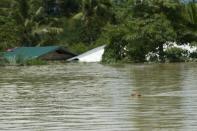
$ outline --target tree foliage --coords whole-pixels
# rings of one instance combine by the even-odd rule
[[[12,19],[11,15],[10,8],[11,7],[13,6],[13,0],[11,1],[3,0],[1,1],[0,2],[0,41],[1,39],[0,44],[0,50],[4,50],[11,47],[18,46],[20,45],[19,40],[20,42],[19,37],[19,27],[15,25],[17,25],[17,24],[15,19]]]
[[[158,53],[160,57],[160,61],[164,61],[165,52],[163,50],[163,45],[170,41],[178,44],[191,43],[194,45],[197,43],[197,5],[195,0],[186,1],[182,0],[8,0],[0,0],[0,36],[1,40],[0,45],[0,50],[4,50],[7,48],[19,46],[41,46],[55,44],[60,44],[66,46],[76,52],[80,53],[96,46],[105,44],[107,45],[103,60],[107,62],[128,61],[137,62],[141,62],[145,61],[146,54],[150,52]]]
[[[183,13],[189,15],[189,12],[184,7],[190,8],[190,4],[194,5],[194,3],[190,3],[186,5],[181,3],[179,0],[145,0],[141,1],[136,0],[131,3],[127,3],[131,5],[129,11],[134,12],[129,15],[124,15],[126,20],[115,26],[116,29],[112,32],[109,31],[109,36],[112,35],[107,41],[109,41],[109,44],[106,50],[103,60],[108,62],[111,59],[117,61],[126,59],[127,60],[135,62],[141,62],[145,61],[145,57],[148,52],[158,52],[160,57],[159,61],[164,61],[164,56],[165,54],[163,50],[163,45],[167,42],[171,41],[180,43],[181,44],[191,42],[197,40],[196,33],[197,28],[196,27],[196,23],[190,18],[195,18],[195,15],[191,17],[183,17]],[[117,51],[125,53],[117,53]],[[117,55],[120,57],[113,57]],[[195,12],[193,8],[191,9]]]

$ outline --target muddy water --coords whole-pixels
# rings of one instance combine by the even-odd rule
[[[187,130],[191,131],[197,129],[197,64],[166,64],[136,65],[120,65],[110,66],[98,64],[86,64],[72,63],[74,64],[22,67],[0,67],[0,130],[5,131],[93,131],[123,131],[164,130],[183,131]],[[137,89],[143,96],[139,98],[129,96]]]

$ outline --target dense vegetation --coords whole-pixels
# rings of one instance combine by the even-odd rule
[[[115,0],[27,0],[0,0],[0,50],[4,51],[8,48],[20,46],[33,46],[62,45],[77,53],[80,53],[96,46],[106,44],[107,45],[103,61],[108,62],[126,61],[127,62],[142,62],[146,61],[146,55],[151,52],[160,54],[159,55],[158,61],[165,61],[166,57],[172,58],[173,53],[169,51],[164,51],[163,45],[169,42],[175,42],[178,44],[190,43],[192,45],[197,45],[197,5],[195,0]],[[181,54],[179,49],[172,51]]]

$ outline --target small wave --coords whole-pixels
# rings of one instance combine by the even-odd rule
[[[174,97],[172,96],[177,97],[175,96],[180,97],[184,97],[191,96],[189,97],[193,96],[197,96],[197,90],[191,90],[187,91],[173,91],[169,92],[161,93],[154,95],[151,96],[171,96]]]

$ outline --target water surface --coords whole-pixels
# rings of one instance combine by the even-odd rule
[[[65,131],[123,131],[164,130],[183,131],[187,130],[191,131],[197,129],[197,80],[197,64],[156,64],[122,65],[110,66],[98,64],[86,64],[72,63],[63,65],[34,66],[24,67],[0,67],[0,130],[5,131]],[[142,98],[130,97],[131,93],[136,90],[142,93]]]

